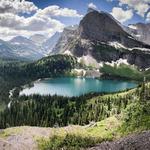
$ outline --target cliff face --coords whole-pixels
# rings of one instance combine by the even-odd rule
[[[65,29],[61,37],[53,51],[53,54],[69,52],[71,54],[77,57],[90,56],[92,56],[98,63],[103,62],[107,62],[116,61],[121,58],[126,59],[127,59],[128,63],[137,65],[140,68],[146,68],[150,67],[150,56],[149,49],[150,51],[150,46],[139,41],[131,35],[125,31],[121,24],[116,21],[110,14],[102,12],[95,11],[93,10],[86,14],[86,15],[81,21],[78,28],[74,29]]]
[[[142,23],[139,23],[135,24],[129,25],[129,30],[132,35],[139,40],[149,45],[150,45],[150,23],[146,24]]]
[[[126,35],[127,37],[127,35],[123,30],[117,23],[117,22],[112,19],[108,14],[104,13],[100,13],[96,11],[95,11],[88,13],[83,19],[80,23],[79,30],[79,34],[81,38],[85,39],[89,39],[93,41],[99,41],[103,42],[114,41],[122,41],[122,37]]]
[[[53,48],[52,53],[53,54],[61,53],[65,52],[66,49],[67,51],[67,45],[72,42],[70,41],[76,37],[76,29],[77,27],[72,26],[74,27],[72,27],[64,28],[64,30],[59,39],[55,47]]]

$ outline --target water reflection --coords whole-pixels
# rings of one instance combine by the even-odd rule
[[[21,96],[22,94],[29,95],[33,94],[48,95],[54,95],[54,94],[66,96],[77,96],[91,92],[114,92],[127,89],[136,87],[137,85],[136,83],[124,81],[110,80],[101,80],[90,78],[71,78],[67,77],[69,78],[58,78],[42,80],[38,82],[35,82],[33,87],[24,89],[24,90],[20,92]]]

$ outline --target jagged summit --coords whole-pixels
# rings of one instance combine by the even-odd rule
[[[87,13],[93,12],[98,10],[95,9],[90,7],[89,7],[88,6]]]

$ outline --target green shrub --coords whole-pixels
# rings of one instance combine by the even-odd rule
[[[45,140],[39,140],[39,148],[42,150],[61,150],[62,148],[66,150],[79,150],[81,148],[85,148],[93,146],[98,143],[101,142],[101,139],[94,137],[88,136],[84,136],[73,134],[68,134],[64,137],[60,137],[62,136],[55,135],[51,137],[49,138],[51,139]]]
[[[138,102],[130,104],[125,110],[124,113],[123,119],[123,123],[121,127],[121,132],[126,133],[126,134],[132,132],[136,131],[149,130],[150,128],[150,102],[148,101],[149,102],[142,103]]]

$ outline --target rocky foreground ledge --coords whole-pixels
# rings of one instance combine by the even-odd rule
[[[94,147],[87,149],[90,150],[150,150],[150,131],[145,131],[143,132],[138,134],[130,135],[124,138],[122,138],[119,140],[118,140],[111,142],[104,142]]]
[[[4,136],[5,137],[0,137],[0,150],[38,150],[38,146],[36,140],[37,137],[41,137],[45,138],[49,136],[52,132],[51,128],[30,127],[29,127],[22,127],[18,128],[13,128],[7,129],[7,131]],[[89,148],[86,150],[150,150],[150,131],[145,131],[137,134],[133,134],[115,141],[111,142],[102,142],[101,144],[94,146],[96,147]],[[78,126],[69,126],[64,128],[65,130],[70,131],[74,130],[78,130],[81,128]],[[63,132],[61,128],[59,132]],[[0,132],[3,132],[2,129]]]

